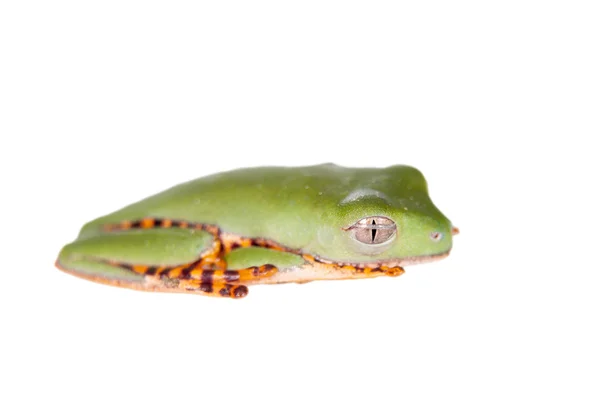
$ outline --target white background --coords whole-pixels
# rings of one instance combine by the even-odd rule
[[[598,144],[600,100],[599,17],[596,1],[403,2],[259,1],[165,2],[4,1],[0,7],[0,96],[2,249],[0,353],[1,399],[303,398],[502,399],[599,399],[600,393],[598,213]],[[52,266],[61,246],[74,239],[82,223],[180,182],[219,171],[258,165],[307,165],[326,162],[355,166],[415,165],[427,175],[433,200],[461,229],[452,255],[442,262],[412,267],[401,278],[252,287],[248,298],[238,301],[183,295],[145,293],[95,284],[63,274]]]

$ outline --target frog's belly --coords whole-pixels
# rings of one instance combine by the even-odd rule
[[[248,284],[268,284],[289,283],[293,282],[300,283],[308,282],[316,280],[332,280],[365,278],[365,276],[359,273],[339,268],[331,267],[316,266],[311,264],[307,264],[302,266],[282,269],[271,277],[265,278],[252,282],[248,282]]]

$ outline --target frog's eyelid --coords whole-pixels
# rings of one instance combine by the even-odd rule
[[[396,230],[396,223],[391,219],[387,217],[383,216],[378,216],[377,215],[363,218],[352,224],[346,227],[340,228],[345,231],[349,231],[355,229],[377,229]],[[378,221],[374,224],[373,221]]]
[[[357,189],[349,193],[340,203],[340,205],[345,205],[364,198],[369,197],[373,197],[381,199],[390,204],[389,198],[383,193],[379,191],[372,189],[366,188],[360,188],[362,189]]]

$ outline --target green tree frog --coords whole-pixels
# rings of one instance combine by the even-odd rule
[[[203,177],[174,187],[90,222],[83,226],[76,240],[62,249],[56,263],[57,268],[76,276],[98,282],[140,290],[193,293],[221,297],[240,298],[248,295],[247,285],[341,279],[353,279],[401,275],[406,265],[441,259],[449,254],[452,247],[452,235],[459,232],[430,200],[425,179],[417,169],[402,165],[385,168],[347,168],[331,164],[304,167],[268,167],[240,169]]]

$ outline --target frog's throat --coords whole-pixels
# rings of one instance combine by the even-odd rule
[[[307,254],[303,254],[302,257],[309,262],[314,263],[333,265],[342,267],[343,266],[351,266],[362,269],[369,268],[376,268],[384,266],[391,267],[403,267],[409,265],[421,264],[436,261],[445,258],[450,254],[450,250],[439,254],[412,257],[398,258],[373,262],[354,263],[352,262],[343,262],[325,259],[320,257]]]

